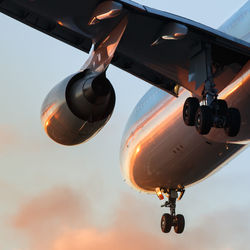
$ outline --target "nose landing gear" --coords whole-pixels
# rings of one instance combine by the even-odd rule
[[[184,190],[168,190],[166,193],[168,194],[168,201],[167,201],[160,207],[169,207],[170,209],[170,215],[169,213],[165,213],[162,215],[161,222],[161,228],[162,232],[167,233],[169,233],[170,232],[172,227],[174,227],[174,231],[178,234],[180,234],[184,231],[185,225],[185,220],[183,215],[179,214],[176,215],[175,211],[176,205],[176,200],[178,197],[180,200],[184,193]],[[182,192],[181,193],[179,197],[178,196],[178,191]]]

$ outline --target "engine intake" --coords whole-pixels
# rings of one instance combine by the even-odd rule
[[[98,74],[95,72],[85,71],[69,76],[52,89],[44,100],[41,111],[41,120],[46,132],[50,138],[59,143],[65,145],[75,145],[83,142],[89,139],[97,133],[104,126],[111,116],[115,105],[115,93],[111,84],[104,74],[106,73]]]

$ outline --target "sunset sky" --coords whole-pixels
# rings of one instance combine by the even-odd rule
[[[150,85],[110,65],[107,75],[115,88],[117,100],[114,113],[110,121],[98,135],[87,143],[72,147],[66,147],[55,143],[48,138],[43,130],[40,120],[40,108],[45,97],[52,87],[64,78],[80,69],[88,56],[84,53],[1,14],[0,15],[0,68],[1,78],[0,111],[1,115],[0,122],[0,250],[154,250],[166,249],[207,250],[213,249],[228,250],[249,250],[250,220],[250,181],[250,148],[244,151],[218,172],[206,180],[186,190],[185,196],[177,205],[177,212],[185,214],[186,228],[183,235],[163,234],[160,229],[160,217],[165,211],[157,197],[138,193],[125,184],[121,175],[119,153],[122,134],[128,118],[137,102],[150,87]],[[215,28],[219,26],[247,1],[244,0],[211,0],[207,1],[189,0],[144,0],[135,0],[139,3],[186,17]]]

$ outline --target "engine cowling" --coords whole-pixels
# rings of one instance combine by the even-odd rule
[[[115,105],[115,93],[111,84],[104,74],[106,73],[98,74],[95,72],[85,71],[70,76],[63,80],[50,91],[43,103],[41,111],[41,120],[46,132],[50,138],[59,143],[65,145],[75,145],[83,142],[89,139],[97,133],[104,126],[111,116]]]

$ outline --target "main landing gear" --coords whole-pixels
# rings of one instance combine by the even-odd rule
[[[207,45],[204,50],[206,59],[205,63],[206,79],[201,101],[202,105],[200,105],[200,101],[195,97],[191,97],[187,98],[184,104],[183,111],[183,118],[186,125],[191,126],[195,126],[199,134],[205,135],[209,133],[212,127],[219,128],[223,128],[227,136],[231,137],[235,137],[239,133],[241,122],[241,117],[240,113],[238,109],[232,107],[228,108],[227,102],[225,100],[217,99],[217,90],[214,83],[213,78],[212,69],[211,50],[211,46]]]
[[[178,234],[180,234],[184,231],[185,225],[185,220],[183,215],[181,214],[177,214],[177,216],[175,211],[176,207],[176,199],[180,200],[182,197],[184,193],[184,189],[178,190],[171,189],[166,191],[168,197],[168,201],[167,201],[160,207],[169,207],[170,209],[170,215],[169,213],[165,213],[162,215],[161,222],[161,228],[162,232],[167,233],[169,233],[170,232],[172,227],[174,227],[174,231]],[[180,192],[180,195],[178,195],[178,192]]]
[[[189,97],[185,102],[183,110],[183,118],[186,125],[191,126],[195,126],[199,134],[205,135],[209,133],[212,127],[220,128],[224,128],[224,130],[227,136],[232,137],[236,136],[239,133],[241,121],[241,118],[239,110],[235,108],[228,108],[226,101],[215,98],[209,105],[200,105],[198,99],[194,97]]]

